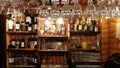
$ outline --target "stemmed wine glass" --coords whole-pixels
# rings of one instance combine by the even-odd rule
[[[81,5],[80,5],[78,0],[74,0],[74,6],[72,11],[72,15],[73,17],[76,16],[80,17],[82,14],[82,9]]]
[[[46,4],[46,0],[42,0],[42,7],[41,5],[39,15],[41,18],[45,18],[49,16],[48,6],[47,8]]]
[[[88,0],[88,4],[84,12],[85,16],[88,17],[96,17],[98,13],[97,13],[95,5],[93,4],[93,0]]]

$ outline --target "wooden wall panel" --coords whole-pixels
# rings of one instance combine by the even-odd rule
[[[102,38],[101,45],[102,43],[101,49],[101,53],[102,57],[101,58],[103,62],[107,59],[108,55],[108,20],[106,19],[102,19],[102,23],[101,21],[102,24],[101,26],[102,32]]]
[[[119,22],[120,22],[120,19],[116,18],[112,19],[109,19],[109,25],[108,23],[109,26],[108,31],[109,35],[108,33],[109,36],[108,37],[109,43],[108,41],[109,45],[108,43],[109,47],[108,46],[109,49],[109,55],[114,54],[112,53],[120,52],[119,40],[115,38],[117,37],[115,37],[116,33],[115,35],[116,29],[116,23]]]

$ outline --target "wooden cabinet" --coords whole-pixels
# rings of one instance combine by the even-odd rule
[[[68,58],[67,60],[68,56],[68,35],[69,37],[68,33],[69,35],[68,30],[68,23],[66,18],[65,20],[64,18],[63,23],[59,24],[56,18],[56,20],[51,19],[48,23],[47,20],[47,19],[40,18],[39,20],[38,33],[39,49],[40,59],[39,57],[40,61],[39,59],[41,66],[41,68],[49,68],[47,67],[52,68],[68,68]],[[48,25],[49,23],[49,27]]]
[[[85,64],[89,65],[93,64],[91,65],[101,64],[101,30],[97,31],[89,31],[89,29],[85,30],[87,31],[78,31],[80,30],[76,31],[70,31],[69,46],[69,48],[70,56],[73,61],[73,63],[75,63],[77,65],[85,65]],[[100,23],[99,25],[99,29],[101,27]],[[83,28],[84,30],[84,26],[83,24]]]
[[[14,31],[9,31],[8,28],[9,19],[6,19],[6,51],[5,49],[6,53],[6,59],[7,63],[6,61],[7,68],[26,68],[24,67],[29,68],[36,68],[37,66],[37,48],[38,50],[37,46],[38,48],[37,42],[38,44],[37,39],[37,32],[35,31],[29,31],[31,32],[27,31],[25,31],[19,30],[21,31],[16,31],[12,30]],[[15,21],[14,24],[15,25],[16,25]]]

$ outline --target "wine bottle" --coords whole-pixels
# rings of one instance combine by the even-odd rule
[[[81,32],[82,32],[82,27],[83,29],[82,22],[81,20],[78,25],[78,31]]]
[[[13,31],[14,29],[14,24],[13,20],[10,19],[8,22],[8,29],[9,31]]]
[[[20,25],[20,27],[21,31],[25,31],[26,30],[25,25],[26,24],[22,21]]]
[[[29,23],[28,26],[28,31],[32,31],[32,23]]]
[[[20,24],[18,20],[16,23],[16,31],[19,31],[20,29]]]
[[[33,28],[34,31],[37,31],[38,27],[37,17],[37,13],[34,17],[34,21]]]
[[[28,31],[29,25],[29,23],[30,25],[32,21],[30,12],[31,11],[27,10],[25,12],[25,21],[26,27],[26,31]]]
[[[13,35],[10,42],[9,48],[15,48],[16,42],[15,37]]]
[[[20,48],[25,48],[25,38],[23,36],[21,40]]]
[[[37,48],[38,47],[37,36],[35,36],[34,41],[34,48]]]
[[[20,41],[19,37],[17,37],[16,42],[16,47],[14,48],[18,49],[20,46]]]

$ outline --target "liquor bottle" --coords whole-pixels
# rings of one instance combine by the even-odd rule
[[[25,39],[26,38],[22,37],[20,45],[20,48],[25,48]]]
[[[14,64],[14,58],[12,57],[12,53],[10,51],[9,56],[8,62],[12,65]]]
[[[29,23],[30,25],[32,21],[30,12],[31,11],[27,10],[25,12],[25,21],[26,27],[26,31],[28,31],[28,29]]]
[[[20,46],[20,39],[21,38],[17,37],[16,41],[16,45],[15,47],[17,50]]]
[[[28,26],[28,31],[32,31],[32,23],[29,23]]]
[[[18,20],[16,23],[16,31],[20,31],[20,24]]]
[[[83,32],[87,32],[88,28],[88,24],[87,17],[84,24]]]
[[[12,36],[10,43],[9,48],[15,48],[16,44],[16,41],[14,36]]]
[[[95,33],[96,32],[99,32],[100,31],[100,27],[98,22],[96,22],[96,24],[94,28]]]
[[[77,21],[76,20],[74,21],[73,22],[74,27],[73,25],[74,29],[75,33],[77,30]]]
[[[37,48],[38,47],[37,36],[35,36],[34,41],[34,48]]]
[[[82,25],[82,21],[80,21],[78,25],[78,31],[81,32],[82,32],[83,26]]]
[[[34,17],[33,29],[33,31],[37,31],[38,29],[38,24],[37,17],[37,13]]]
[[[14,24],[13,20],[10,19],[8,22],[8,29],[9,31],[13,31],[14,29]]]
[[[20,27],[21,31],[25,31],[26,30],[25,26],[25,22],[22,21],[20,25]]]
[[[69,21],[70,25],[70,31],[74,31],[74,27],[73,20],[71,17]]]
[[[94,32],[94,25],[92,24],[93,20],[92,19],[90,24],[89,22],[89,30],[90,32]]]

